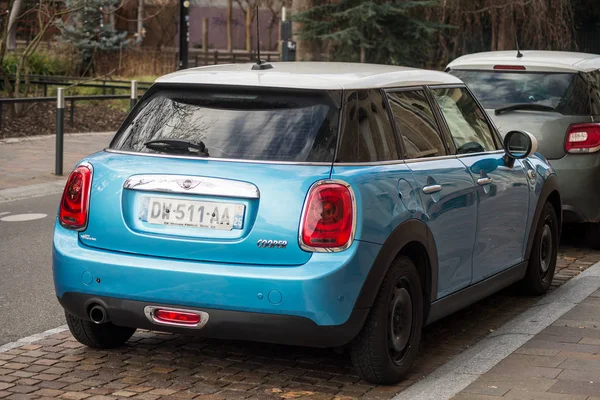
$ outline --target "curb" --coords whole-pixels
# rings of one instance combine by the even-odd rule
[[[56,135],[41,135],[37,136],[31,136],[14,138],[0,139],[0,145],[7,144],[14,144],[23,142],[44,140],[45,139],[55,138]],[[108,132],[100,132],[78,133],[65,133],[64,136],[66,138],[73,137],[94,136],[109,135],[113,135],[116,132],[110,131]]]
[[[67,325],[64,325],[36,334],[27,337],[21,338],[14,342],[10,342],[6,344],[0,346],[0,353],[9,351],[10,350],[22,346],[26,344],[33,343],[44,339],[55,334],[61,333],[67,331],[68,329]]]
[[[393,398],[395,400],[428,400],[432,399],[441,400],[450,399],[511,354],[544,329],[549,326],[594,292],[600,288],[600,261],[589,268],[537,302],[534,306],[517,316],[481,341],[442,366],[422,380],[416,383]]]
[[[66,182],[67,177],[63,177],[51,182],[50,182],[12,188],[0,190],[0,204],[8,202],[27,198],[40,197],[53,194],[62,193]]]

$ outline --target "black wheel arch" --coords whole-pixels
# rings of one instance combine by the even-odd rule
[[[438,277],[438,266],[437,249],[431,232],[423,220],[411,219],[402,223],[392,232],[383,245],[370,270],[355,304],[355,309],[368,308],[372,307],[383,280],[392,262],[400,255],[407,255],[417,266],[418,271],[422,284],[424,307],[424,322],[429,314],[430,305],[435,299],[437,295]]]
[[[559,233],[559,238],[563,220],[562,205],[557,177],[553,174],[548,177],[545,181],[538,199],[527,240],[527,245],[525,255],[525,260],[529,260],[533,245],[537,227],[545,204],[548,202],[552,205],[556,213],[558,219]]]

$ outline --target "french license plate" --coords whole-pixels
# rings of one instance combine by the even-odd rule
[[[182,226],[223,230],[242,229],[245,206],[240,204],[186,200],[179,199],[150,197],[148,201],[147,212],[147,222],[152,224]]]

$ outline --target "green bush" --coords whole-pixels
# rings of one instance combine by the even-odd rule
[[[29,59],[29,74],[34,75],[68,75],[70,71],[70,63],[64,58],[52,53],[44,52],[35,52]],[[5,55],[2,63],[6,71],[10,74],[16,73],[17,67],[20,60],[20,55],[16,53],[9,53]]]

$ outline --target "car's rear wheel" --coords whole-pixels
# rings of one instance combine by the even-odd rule
[[[118,347],[124,344],[135,333],[136,329],[132,328],[116,326],[110,322],[99,324],[79,318],[67,312],[64,312],[69,330],[76,340],[85,345],[94,348],[105,349]]]
[[[352,343],[351,350],[352,359],[356,369],[365,380],[378,384],[394,384],[404,377],[412,365],[417,355],[423,324],[423,298],[420,280],[414,263],[407,257],[401,256],[393,262],[386,275],[377,296],[375,302],[361,331]]]
[[[555,270],[558,252],[560,228],[558,224],[558,220],[554,208],[550,203],[546,203],[537,226],[527,272],[522,284],[524,289],[530,294],[539,295],[546,293],[552,282]]]

